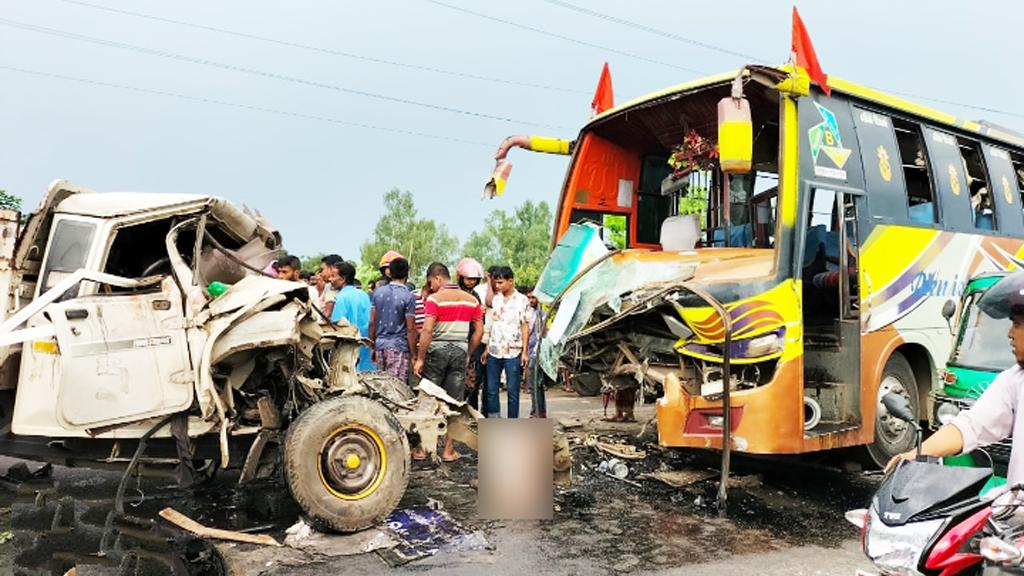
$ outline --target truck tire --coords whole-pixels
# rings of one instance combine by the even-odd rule
[[[284,449],[284,471],[287,484],[294,499],[317,530],[328,532],[353,532],[376,524],[393,511],[404,494],[408,481],[410,465],[410,450],[406,433],[395,416],[379,402],[360,396],[341,396],[329,398],[310,407],[293,422],[287,433]]]
[[[869,464],[883,468],[893,456],[911,450],[916,444],[916,432],[913,425],[901,421],[889,415],[880,401],[886,393],[893,392],[901,395],[908,399],[914,414],[920,416],[920,407],[917,382],[910,364],[900,352],[894,352],[889,358],[884,368],[877,394],[874,441],[867,446]]]
[[[571,380],[571,385],[574,391],[581,397],[591,397],[599,395],[601,392],[603,383],[602,382],[600,376],[597,372],[582,372],[574,375]]]

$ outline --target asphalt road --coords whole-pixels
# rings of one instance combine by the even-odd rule
[[[77,562],[80,576],[91,574],[221,573],[278,575],[347,574],[520,574],[534,576],[552,574],[687,574],[838,575],[869,567],[860,550],[857,531],[843,520],[844,510],[865,505],[877,481],[864,475],[795,462],[737,461],[728,518],[719,518],[713,503],[717,480],[709,477],[679,489],[641,478],[639,488],[594,472],[602,457],[583,442],[588,434],[609,441],[627,441],[648,452],[647,459],[631,462],[630,476],[660,470],[706,471],[714,458],[680,451],[661,451],[651,444],[653,428],[637,439],[642,425],[610,425],[597,422],[601,414],[600,399],[553,393],[549,403],[549,414],[585,423],[573,429],[574,485],[555,491],[556,516],[550,521],[485,521],[476,516],[476,494],[469,481],[477,475],[473,456],[451,465],[416,465],[401,509],[435,502],[465,529],[482,533],[490,544],[490,550],[449,550],[393,568],[375,552],[332,558],[289,549],[193,540],[155,516],[162,507],[171,506],[209,525],[231,529],[257,528],[283,540],[283,530],[297,520],[298,512],[277,484],[236,489],[232,474],[222,474],[214,484],[196,492],[183,493],[159,478],[131,484],[126,519],[109,515],[119,474],[57,467],[51,476],[18,484],[0,483],[0,534],[9,529],[14,537],[0,545],[0,574],[59,574]],[[652,416],[651,406],[637,411],[641,421]],[[0,474],[14,462],[0,458]]]

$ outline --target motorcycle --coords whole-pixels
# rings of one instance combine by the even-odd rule
[[[918,428],[917,457],[914,461],[903,461],[883,480],[868,509],[853,510],[846,513],[847,520],[861,529],[862,549],[883,576],[947,576],[980,572],[984,559],[980,547],[980,541],[993,513],[993,501],[1009,489],[998,489],[981,496],[980,491],[992,475],[992,468],[977,468],[942,466],[937,459],[921,456],[921,430],[906,398],[895,394],[887,394],[882,401],[889,414]],[[858,576],[878,576],[858,570]]]

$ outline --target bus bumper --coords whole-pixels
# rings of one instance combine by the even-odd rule
[[[794,361],[781,366],[772,382],[760,387],[731,393],[730,410],[732,447],[735,451],[762,454],[792,454],[804,451],[802,399],[799,374],[792,374]],[[723,437],[723,413],[721,400],[710,400],[688,393],[674,376],[664,382],[665,395],[657,401],[657,427],[660,446],[721,449]]]

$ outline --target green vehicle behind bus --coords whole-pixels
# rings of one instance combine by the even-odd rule
[[[959,412],[972,406],[1000,372],[1013,365],[1015,360],[1007,341],[1010,319],[995,319],[981,312],[976,304],[990,287],[1006,276],[1010,272],[994,272],[978,275],[967,282],[958,307],[951,300],[944,311],[951,321],[957,309],[959,313],[955,326],[956,339],[945,368],[939,371],[941,390],[933,393],[934,404],[933,427],[938,427],[951,421]],[[962,466],[993,466],[996,475],[986,488],[1005,483],[1006,469],[1010,458],[1011,439],[1007,439],[969,454],[943,459],[947,465]]]

